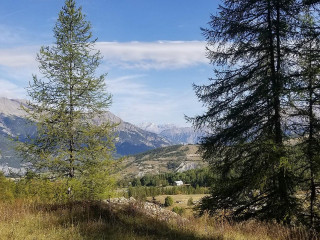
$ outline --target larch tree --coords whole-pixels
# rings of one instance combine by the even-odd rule
[[[114,125],[104,119],[104,115],[111,103],[111,95],[106,93],[105,74],[97,77],[95,73],[102,58],[100,52],[94,49],[96,40],[92,38],[90,22],[86,21],[81,8],[77,8],[74,0],[66,0],[65,5],[60,12],[54,31],[55,42],[52,46],[41,47],[40,52],[37,56],[41,78],[34,75],[33,80],[28,88],[28,94],[31,99],[26,110],[31,121],[37,124],[37,135],[19,146],[27,161],[31,163],[31,168],[38,171],[50,173],[50,177],[67,179],[69,192],[75,190],[71,188],[73,179],[81,180],[81,188],[86,190],[89,197],[97,198],[96,192],[92,192],[97,187],[99,193],[103,192],[108,182],[107,178],[114,148]]]
[[[291,81],[292,57],[296,54],[294,38],[296,33],[296,23],[301,3],[294,0],[224,0],[217,14],[211,16],[208,29],[202,29],[207,41],[207,56],[214,66],[215,77],[210,79],[210,84],[201,86],[194,85],[196,94],[207,109],[205,113],[190,119],[197,128],[205,126],[210,130],[208,135],[202,139],[200,150],[203,156],[209,163],[214,174],[213,183],[211,187],[211,196],[202,201],[202,209],[208,209],[213,213],[218,212],[223,209],[231,216],[238,219],[246,219],[252,217],[257,217],[261,219],[275,219],[280,222],[290,223],[297,205],[294,192],[295,180],[286,144],[287,137],[286,128],[287,91],[286,87]]]

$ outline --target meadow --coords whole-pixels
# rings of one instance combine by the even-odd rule
[[[221,239],[250,240],[287,239],[320,239],[319,237],[310,235],[305,229],[291,227],[290,228],[274,223],[266,223],[255,221],[248,221],[240,223],[233,223],[220,219],[210,217],[206,215],[198,217],[188,214],[182,217],[186,219],[182,222],[180,218],[164,221],[149,217],[134,204],[126,205],[120,208],[111,207],[104,202],[89,202],[85,201],[60,204],[55,203],[47,204],[37,203],[33,201],[21,200],[13,200],[12,202],[0,202],[0,240],[49,240],[57,240],[62,239],[66,240],[99,239],[133,239],[140,240],[173,239],[177,240],[181,239],[223,240]],[[197,196],[192,196],[194,200]]]

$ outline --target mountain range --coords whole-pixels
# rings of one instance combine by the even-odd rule
[[[148,126],[136,126],[121,119],[110,112],[105,113],[105,121],[109,121],[119,124],[116,129],[117,140],[116,145],[116,153],[121,156],[137,154],[154,149],[173,145],[179,143],[179,144],[194,143],[197,136],[190,128],[179,128],[173,125],[159,125],[157,131],[156,131],[150,127],[155,125],[155,124]],[[11,99],[0,97],[0,165],[3,168],[21,168],[21,160],[14,150],[14,143],[11,139],[18,137],[23,140],[26,136],[36,134],[36,127],[27,121],[25,112],[19,107],[26,104],[26,100]]]
[[[139,126],[138,127],[146,131],[152,132],[155,133],[168,140],[172,143],[175,144],[197,144],[204,135],[204,132],[199,130],[194,130],[194,128],[190,127],[179,127],[173,124],[162,124],[158,125],[154,123],[142,123],[137,125]]]

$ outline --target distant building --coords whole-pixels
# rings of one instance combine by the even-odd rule
[[[183,185],[183,181],[174,181],[174,186],[182,186]]]

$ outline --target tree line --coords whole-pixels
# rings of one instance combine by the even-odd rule
[[[161,186],[157,187],[151,186],[148,187],[144,186],[138,186],[134,187],[130,186],[127,191],[122,194],[126,197],[133,197],[136,199],[142,200],[146,200],[147,197],[155,197],[161,195],[170,195],[187,194],[185,195],[194,194],[208,194],[210,190],[206,187],[200,187],[197,185],[196,187],[188,186],[167,186],[165,187]]]
[[[133,186],[134,187],[147,186],[145,187],[173,186],[175,181],[183,181],[184,184],[190,184],[193,188],[200,187],[208,187],[210,184],[210,172],[209,168],[203,168],[199,169],[195,169],[189,170],[182,172],[174,172],[166,173],[155,175],[146,175],[142,177],[138,177],[130,179],[122,179],[118,181],[118,186],[123,187]]]

